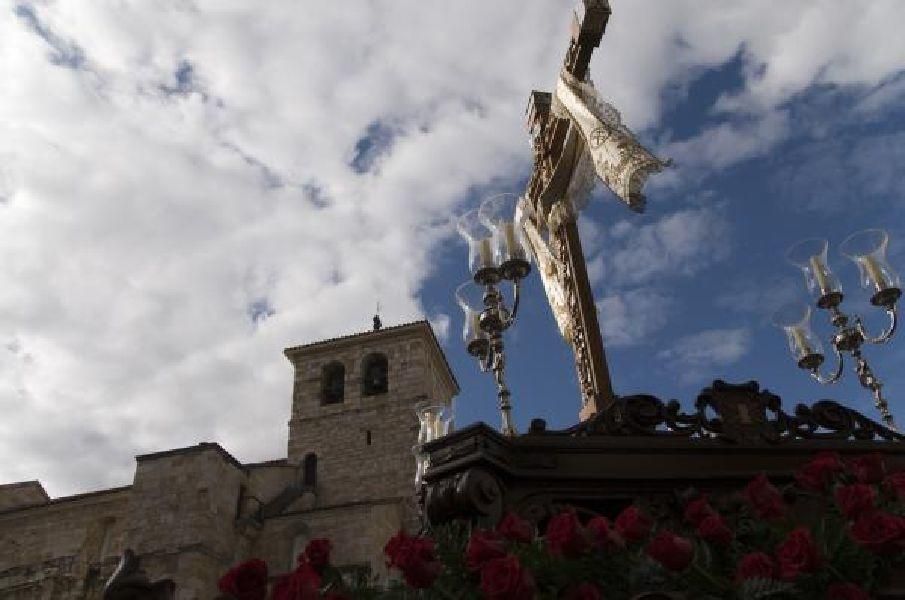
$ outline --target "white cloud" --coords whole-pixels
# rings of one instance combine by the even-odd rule
[[[660,292],[647,288],[604,296],[597,303],[601,330],[605,344],[609,347],[624,347],[650,344],[650,337],[660,330],[669,320],[672,300]]]
[[[712,372],[713,368],[727,366],[735,363],[747,354],[751,345],[751,332],[743,327],[732,329],[717,329],[707,330],[680,338],[668,348],[661,351],[657,354],[658,359],[669,364],[679,375],[680,379],[685,382],[693,382],[699,380],[704,374]]]
[[[743,279],[730,284],[726,290],[715,298],[714,305],[734,311],[759,315],[764,323],[769,322],[773,313],[783,305],[797,301],[802,303],[806,302],[807,294],[803,279],[790,277],[782,278],[769,278]]]
[[[755,118],[743,120],[739,122],[727,122],[708,128],[699,135],[687,140],[668,144],[663,151],[664,155],[668,156],[675,161],[677,167],[686,172],[684,176],[689,177],[688,171],[693,172],[703,170],[720,169],[764,153],[789,134],[790,126],[786,111],[771,111]]]
[[[779,196],[792,199],[789,205],[792,209],[824,212],[839,212],[847,209],[850,198],[857,198],[866,206],[887,202],[893,198],[900,198],[905,192],[905,181],[901,176],[901,165],[905,163],[905,131],[856,137],[842,137],[805,144],[794,152],[784,166],[777,170],[773,179]]]
[[[438,339],[442,344],[446,344],[449,339],[451,320],[450,316],[445,313],[439,313],[430,317],[429,321]]]
[[[877,115],[884,109],[896,104],[900,104],[905,96],[905,76],[900,75],[882,83],[877,86],[864,96],[855,108],[857,112],[870,115]]]
[[[565,48],[569,15],[562,6],[540,0],[447,3],[399,2],[377,4],[191,1],[93,3],[63,0],[17,4],[0,12],[0,163],[0,341],[14,340],[17,351],[0,350],[0,405],[9,417],[0,422],[0,481],[40,478],[53,496],[128,481],[133,454],[218,439],[244,461],[282,456],[292,377],[282,347],[370,327],[371,309],[379,297],[387,325],[424,315],[417,293],[433,267],[430,250],[449,239],[447,219],[473,188],[522,180],[530,160],[522,119],[529,90],[551,88]],[[785,3],[782,10],[765,10],[761,2],[614,2],[614,14],[592,76],[636,129],[653,125],[664,89],[745,50],[748,69],[744,92],[721,106],[764,124],[790,94],[814,81],[874,86],[902,65],[897,29],[901,3]],[[676,212],[655,223],[615,226],[626,230],[602,271],[618,285],[639,285],[672,273],[690,273],[727,252],[723,218],[703,210]],[[764,151],[774,137],[750,141],[745,129],[705,134],[700,151],[716,162],[724,152],[745,156]],[[357,173],[351,166],[360,142],[374,122],[390,125],[392,143],[369,172]]]
[[[611,228],[612,245],[616,248],[607,252],[613,278],[617,285],[634,285],[679,275],[690,275],[715,262],[725,259],[730,252],[729,225],[717,208],[692,208],[675,212],[649,223],[637,226],[627,221],[619,222]]]

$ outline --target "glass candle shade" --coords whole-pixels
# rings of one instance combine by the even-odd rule
[[[457,229],[469,246],[469,268],[475,281],[481,285],[496,284],[500,279],[500,274],[495,261],[493,246],[494,240],[493,231],[484,224],[479,217],[478,210],[474,209],[463,214],[457,221]]]
[[[829,308],[837,306],[843,299],[842,288],[838,279],[829,268],[827,258],[828,242],[824,239],[808,239],[797,243],[788,250],[786,256],[788,261],[802,270],[808,289],[816,299],[819,308]]]
[[[428,458],[423,452],[420,444],[413,446],[412,451],[416,461],[415,482],[416,486],[421,484],[428,466]]]
[[[526,276],[530,270],[526,243],[521,225],[516,222],[516,210],[519,200],[519,196],[507,193],[493,196],[482,202],[479,211],[479,218],[484,225],[493,232],[493,247],[495,263],[499,265],[502,276],[507,279],[520,279]]]
[[[419,444],[424,444],[435,440],[446,435],[451,418],[446,406],[441,404],[432,404],[429,402],[418,403],[415,410],[419,420]]]
[[[472,281],[459,285],[455,294],[457,302],[463,310],[464,316],[463,337],[468,353],[473,356],[481,358],[485,357],[489,347],[488,334],[480,327],[480,318],[484,307],[483,298],[484,290]]]
[[[816,370],[824,361],[823,347],[821,342],[813,332],[810,326],[811,308],[806,305],[788,305],[779,309],[773,316],[773,323],[784,331],[787,337],[789,348],[799,368],[810,370]]]
[[[898,300],[901,295],[900,280],[898,274],[891,268],[886,259],[886,252],[888,241],[888,234],[882,229],[869,229],[850,235],[840,246],[840,251],[858,265],[860,275],[861,285],[866,288],[874,291],[871,301],[874,305],[891,306]]]

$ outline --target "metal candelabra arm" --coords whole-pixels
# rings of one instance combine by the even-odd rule
[[[895,334],[897,327],[897,305],[894,304],[885,310],[889,319],[889,323],[886,329],[879,335],[875,337],[871,337],[866,330],[860,317],[855,317],[855,325],[857,329],[862,336],[865,342],[872,344],[882,344],[888,342]]]
[[[836,368],[832,374],[828,376],[821,375],[819,371],[819,365],[809,370],[809,373],[813,379],[822,384],[833,384],[837,382],[842,375],[844,364],[844,359],[843,355],[834,343],[832,346],[836,357]]]
[[[516,318],[518,312],[520,300],[520,279],[515,279],[513,282],[513,302],[512,309],[506,323],[506,329],[513,324]]]
[[[880,413],[884,424],[891,430],[897,431],[897,427],[889,409],[888,403],[882,394],[882,382],[875,375],[867,362],[863,357],[859,349],[855,349],[852,354],[856,362],[855,368],[860,384],[865,388],[871,391],[874,399],[875,406]]]

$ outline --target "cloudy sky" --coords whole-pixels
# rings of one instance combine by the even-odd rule
[[[430,318],[462,384],[456,420],[498,422],[490,380],[479,374],[462,349],[453,291],[466,276],[465,249],[454,233],[453,218],[492,193],[522,190],[531,165],[522,116],[530,89],[551,89],[566,46],[571,6],[545,0],[344,2],[203,0],[15,0],[0,3],[0,460],[0,483],[39,478],[53,497],[130,482],[136,454],[216,440],[244,462],[283,456],[292,380],[282,348],[368,328],[378,298],[385,324]],[[648,392],[689,402],[710,379],[759,380],[789,404],[832,396],[873,416],[867,396],[852,380],[825,390],[796,370],[768,315],[784,300],[807,300],[800,276],[782,260],[785,248],[800,238],[820,236],[832,241],[831,262],[849,293],[846,307],[881,325],[837,245],[850,231],[883,225],[891,232],[890,259],[905,271],[905,40],[905,2],[612,0],[614,16],[592,63],[592,78],[645,143],[676,166],[651,182],[646,215],[634,215],[600,189],[580,221],[617,393]],[[536,278],[529,283],[522,320],[509,335],[511,378],[518,424],[540,415],[559,427],[574,423],[578,402],[569,349],[559,340]],[[869,351],[899,418],[905,422],[905,346],[901,341]]]

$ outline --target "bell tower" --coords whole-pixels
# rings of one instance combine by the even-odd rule
[[[419,321],[391,327],[376,327],[370,331],[285,349],[284,353],[294,367],[294,382],[287,455],[290,463],[304,466],[306,476],[315,480],[318,504],[325,505],[365,502],[377,499],[408,498],[412,495],[415,464],[412,448],[417,442],[418,422],[413,408],[422,401],[448,405],[460,389],[429,323]]]

